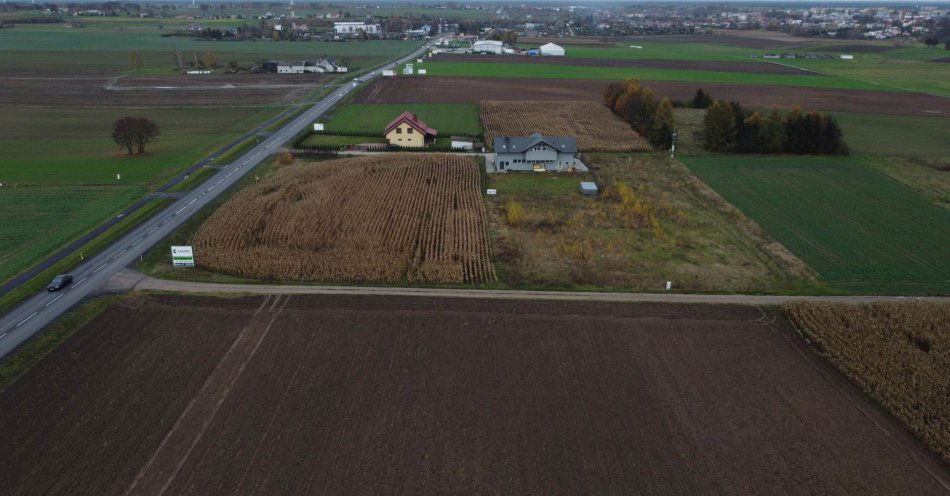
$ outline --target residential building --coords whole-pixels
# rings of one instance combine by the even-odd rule
[[[495,137],[493,143],[495,155],[494,160],[496,169],[500,171],[555,171],[574,167],[576,162],[577,146],[575,137],[559,137],[543,136],[538,132],[526,137]]]
[[[437,131],[431,128],[415,114],[408,112],[403,112],[386,126],[384,134],[389,144],[401,147],[412,148],[416,148],[423,147],[427,144],[434,142],[437,135]]]

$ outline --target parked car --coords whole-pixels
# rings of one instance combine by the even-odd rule
[[[71,283],[73,281],[73,277],[69,274],[62,274],[54,277],[48,286],[48,291],[52,292],[61,290]]]

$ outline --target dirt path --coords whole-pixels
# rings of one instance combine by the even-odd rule
[[[289,299],[283,296],[272,297],[267,295],[251,319],[237,337],[228,351],[222,358],[199,392],[191,401],[145,465],[126,490],[125,495],[161,495],[165,493],[189,458],[194,448],[199,442],[248,364],[256,352]]]
[[[588,292],[517,290],[456,289],[450,288],[413,288],[354,286],[229,284],[193,282],[156,279],[137,272],[128,271],[116,275],[109,286],[113,290],[153,290],[192,293],[286,294],[361,295],[415,296],[430,297],[476,298],[515,300],[599,301],[616,302],[653,302],[764,305],[776,305],[795,300],[830,301],[857,303],[909,300],[950,301],[948,297],[859,296],[796,296],[774,295],[710,294]]]

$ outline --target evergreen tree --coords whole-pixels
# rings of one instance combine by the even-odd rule
[[[713,100],[712,97],[701,88],[699,88],[694,96],[692,100],[692,107],[696,108],[705,109],[711,105]]]
[[[761,121],[758,134],[757,143],[758,153],[781,153],[785,147],[785,127],[782,114],[777,108],[773,108],[767,117]]]
[[[712,151],[726,152],[734,149],[736,145],[737,132],[735,125],[735,116],[733,112],[733,108],[729,103],[716,100],[709,107],[706,112],[704,118],[703,140],[705,148]]]
[[[669,99],[664,97],[660,102],[654,115],[653,120],[650,137],[650,142],[658,149],[664,150],[670,148],[672,144],[672,134],[676,127],[676,123],[672,105]]]

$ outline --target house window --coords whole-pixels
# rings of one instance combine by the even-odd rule
[[[396,134],[400,134],[402,133],[402,129],[398,127],[396,129]]]
[[[406,129],[408,134],[413,134],[414,129],[410,127]]]

